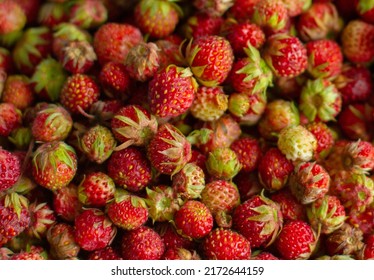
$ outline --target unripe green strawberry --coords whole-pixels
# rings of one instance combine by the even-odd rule
[[[102,1],[94,0],[79,0],[72,3],[69,12],[69,22],[74,24],[84,29],[91,29],[96,28],[107,21],[108,16],[108,12],[106,7]]]
[[[109,158],[114,150],[116,146],[116,141],[110,129],[102,125],[98,124],[88,129],[83,135],[80,140],[80,146],[82,151],[87,157],[91,161],[96,163],[101,164]]]
[[[32,135],[36,141],[47,142],[58,141],[65,140],[68,136],[71,130],[73,125],[73,121],[70,114],[66,109],[61,106],[53,104],[49,104],[47,107],[41,110],[37,113],[35,118],[32,124]]]
[[[176,194],[183,199],[195,199],[200,198],[200,195],[205,186],[205,175],[203,169],[194,163],[187,163],[181,170],[172,177],[172,186]]]
[[[142,226],[147,221],[148,217],[148,209],[144,199],[134,194],[132,194],[124,190],[118,189],[115,194],[114,200],[106,206],[106,211],[108,216],[113,223],[117,226],[121,228],[129,231],[134,230]]]
[[[215,178],[220,179],[229,180],[236,176],[241,169],[241,165],[238,159],[236,153],[232,149],[228,148],[217,148],[209,153],[206,163],[206,167],[209,174]]]
[[[14,128],[8,138],[8,139],[16,148],[18,150],[27,150],[30,144],[32,139],[32,135],[31,128],[29,127],[19,127],[15,129]]]
[[[75,151],[72,147],[61,141],[54,141],[45,143],[39,146],[34,153],[32,159],[32,173],[35,180],[38,184],[46,188],[54,191],[62,188],[68,185],[75,175],[77,170],[77,157]]]
[[[309,161],[313,158],[315,151],[317,147],[317,141],[314,135],[310,132],[304,127],[300,125],[286,127],[280,131],[278,140],[277,144],[282,153],[290,160],[295,161]]]

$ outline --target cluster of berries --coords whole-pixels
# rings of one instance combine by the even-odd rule
[[[220,259],[245,260],[306,259],[374,259],[374,93],[374,1],[360,0],[9,0],[0,0],[0,259],[87,259],[91,260]]]

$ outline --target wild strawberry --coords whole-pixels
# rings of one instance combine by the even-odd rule
[[[208,236],[204,238],[202,245],[202,249],[206,258],[208,259],[221,260],[246,260],[250,259],[251,255],[251,246],[249,241],[245,237],[238,233],[230,229],[226,229],[216,228]]]
[[[37,19],[38,13],[39,10],[41,5],[41,1],[39,0],[16,0],[13,2],[16,2],[23,10],[27,18],[27,23],[30,24],[35,24]]]
[[[250,45],[249,45],[242,50],[245,52],[246,56],[234,62],[233,66],[230,73],[228,80],[236,92],[244,92],[248,94],[253,94],[259,92],[264,93],[269,86],[272,86],[273,75],[272,71],[263,59],[261,58],[260,53],[257,49]]]
[[[14,129],[15,129],[21,126],[22,120],[22,114],[20,110],[16,108],[14,104],[10,103],[3,102],[1,103],[0,104],[0,136],[8,137]]]
[[[217,86],[223,83],[228,76],[231,70],[234,59],[234,56],[232,48],[228,40],[220,36],[212,35],[207,35],[191,40],[186,49],[186,60],[194,75],[194,76],[201,85],[208,86]]]
[[[31,246],[31,248],[26,250],[22,250],[19,252],[12,255],[11,260],[46,260],[48,259],[48,255],[47,254],[42,247],[36,246]]]
[[[153,77],[159,69],[159,55],[158,57],[159,50],[156,44],[152,42],[147,43],[141,42],[131,48],[124,62],[127,71],[130,76],[134,79],[138,81],[144,82]]]
[[[59,100],[61,91],[64,84],[67,78],[67,74],[66,72],[58,61],[52,58],[46,58],[41,61],[36,67],[34,72],[31,78],[30,82],[33,87],[35,92],[38,97],[43,100],[55,102]]]
[[[188,142],[186,137],[174,126],[171,124],[167,123],[160,126],[156,134],[150,142],[147,149],[148,157],[154,168],[158,171],[163,174],[174,175],[183,168],[186,163],[190,160],[191,156],[191,144]]]
[[[95,119],[97,119],[99,123],[104,123],[104,124],[110,121],[114,116],[122,107],[123,105],[121,101],[117,99],[113,99],[111,100],[99,100],[93,104],[92,105],[89,113],[95,117]]]
[[[65,69],[71,73],[75,74],[80,73],[82,74],[88,72],[94,64],[97,57],[92,46],[89,42],[85,41],[81,41],[77,40],[78,41],[71,41],[67,43],[67,45],[62,48],[61,53],[59,60],[62,65]]]
[[[275,76],[280,77],[295,77],[301,74],[306,70],[307,66],[307,51],[305,47],[297,37],[292,36],[285,33],[281,33],[272,36],[268,38],[264,47],[263,53],[263,57],[266,62],[273,72]]]
[[[69,112],[61,106],[53,104],[49,104],[47,108],[40,110],[37,114],[32,124],[32,135],[36,141],[46,142],[59,141],[66,139],[69,134],[71,130],[73,125],[73,121],[71,117]]]
[[[265,35],[261,28],[257,25],[249,22],[240,22],[238,23],[234,23],[229,26],[228,33],[226,37],[230,43],[233,49],[234,54],[239,57],[246,55],[244,49],[250,45],[259,50],[265,42]]]
[[[15,129],[14,129],[9,136],[8,139],[15,147],[17,150],[21,150],[26,151],[30,146],[32,139],[32,133],[30,128],[28,127],[20,127]]]
[[[176,117],[186,112],[190,107],[195,97],[197,86],[196,82],[189,68],[184,68],[173,65],[169,65],[156,74],[150,82],[149,82],[148,97],[150,101],[150,108],[152,113],[156,116],[163,118]],[[175,84],[179,85],[176,89]]]
[[[120,143],[120,148],[125,148],[131,145],[140,146],[144,146],[148,144],[151,139],[155,134],[157,132],[158,124],[155,116],[151,115],[147,110],[140,106],[136,105],[127,105],[118,110],[111,120],[111,129],[115,137]]]
[[[12,52],[12,54],[15,65],[20,72],[26,75],[30,75],[34,72],[35,68],[43,59],[48,57],[52,52],[52,33],[50,29],[46,27],[40,26],[42,27],[31,27],[25,30],[21,37],[17,42]]]
[[[183,202],[183,200],[179,198],[175,190],[171,187],[164,185],[158,185],[151,188],[146,188],[146,197],[145,201],[147,205],[148,209],[149,215],[153,222],[159,222],[172,221],[175,213],[180,207]]]
[[[113,180],[108,175],[104,173],[99,171],[100,172],[90,172],[84,176],[78,187],[78,198],[82,204],[86,206],[97,207],[101,207],[105,206],[108,202],[114,198],[115,190],[115,184]]]
[[[338,121],[339,127],[343,133],[344,136],[351,140],[357,140],[370,141],[373,136],[373,131],[370,122],[370,114],[374,112],[372,107],[367,104],[364,104],[360,102],[360,103],[349,104],[348,106],[342,108],[342,109],[338,116]]]
[[[141,190],[151,182],[152,176],[151,165],[146,156],[141,150],[135,147],[129,147],[118,151],[114,151],[108,161],[107,170],[108,168],[108,174],[114,181],[117,185],[132,192],[136,192]]]
[[[82,209],[82,204],[79,200],[77,186],[71,183],[69,185],[60,189],[55,191],[53,195],[53,208],[58,217],[62,218],[63,220],[71,222],[75,220],[75,217],[79,214]]]
[[[29,203],[27,199],[23,196],[13,192],[5,196],[0,199],[0,247],[9,241],[14,237],[17,236],[29,227],[30,221],[30,216],[28,208]]]
[[[68,5],[65,4],[67,3],[53,2],[43,2],[38,12],[38,16],[37,20],[40,25],[46,26],[50,28],[54,28],[59,25],[59,24],[68,22],[69,18],[69,12]]]
[[[83,110],[84,111],[89,110],[93,103],[94,103],[99,99],[100,93],[99,87],[97,83],[94,79],[87,75],[83,74],[74,74],[67,79],[61,91],[60,97],[60,101],[62,105],[72,113],[75,114],[79,113]]]
[[[228,95],[226,95],[222,87],[213,87],[199,86],[196,93],[195,98],[190,108],[190,112],[192,116],[200,120],[205,121],[213,121],[218,119],[224,114],[227,109],[228,105]]]
[[[313,202],[325,196],[329,189],[331,180],[329,174],[322,166],[315,162],[301,162],[295,166],[294,172],[291,174],[289,182],[289,187],[292,193],[298,201],[302,204],[308,204]]]
[[[361,230],[365,235],[372,233],[372,230],[374,226],[374,208],[371,204],[362,212],[355,210],[350,211],[348,216],[348,220],[349,224],[356,228]]]
[[[0,3],[0,18],[2,19],[0,23],[0,33],[1,35],[5,35],[9,34],[13,32],[21,31],[24,27],[26,25],[27,19],[26,15],[24,11],[19,4],[15,1],[7,0],[5,0]]]
[[[194,199],[199,198],[202,191],[205,187],[205,175],[203,169],[194,163],[187,163],[181,170],[172,177],[172,186],[176,194],[183,199]]]
[[[294,161],[308,161],[312,159],[314,155],[315,151],[317,147],[317,140],[314,135],[310,132],[304,127],[300,125],[293,126],[289,126],[284,128],[280,131],[278,140],[277,145],[280,151],[285,155],[287,159]]]
[[[0,69],[4,71],[6,72],[4,73],[12,73],[14,72],[14,68],[13,61],[11,53],[8,49],[4,47],[0,47]]]
[[[232,216],[233,228],[249,240],[251,248],[266,247],[272,244],[282,228],[283,220],[282,214],[278,205],[261,193],[261,195],[256,195],[236,207]]]
[[[306,216],[306,214],[305,207],[300,203],[297,200],[288,188],[283,188],[283,189],[272,194],[270,198],[275,202],[279,204],[282,215],[285,221],[288,220],[305,220]]]
[[[325,196],[311,203],[306,209],[307,214],[309,222],[313,229],[317,232],[324,234],[329,234],[341,227],[346,219],[346,214],[344,208],[339,199],[336,196],[326,195]]]
[[[310,122],[316,121],[320,121],[327,122],[335,119],[336,116],[340,113],[342,106],[342,100],[341,95],[336,88],[334,84],[325,79],[319,79],[313,80],[308,80],[303,88],[301,92],[299,104],[300,111],[307,117]]]
[[[69,10],[69,22],[70,22],[84,29],[91,29],[96,28],[106,22],[108,17],[108,12],[106,7],[102,1],[94,0],[80,0],[73,2]]]
[[[280,132],[285,128],[289,126],[298,125],[300,121],[299,112],[297,108],[293,102],[282,99],[275,99],[267,104],[263,115],[258,124],[258,129],[262,137],[268,140],[276,140]]]
[[[365,245],[362,251],[362,259],[366,260],[370,260],[374,259],[374,234],[369,234],[365,239]]]
[[[264,251],[257,253],[256,255],[256,252],[253,252],[251,259],[252,260],[279,260],[278,258],[271,253]]]
[[[204,122],[199,131],[192,132],[188,137],[196,147],[206,155],[210,152],[217,148],[228,148],[234,141],[238,139],[242,132],[240,125],[238,124],[232,116],[228,114],[223,114],[218,120],[212,121]]]
[[[297,1],[291,0],[281,0],[284,4],[287,10],[290,17],[294,17],[298,16],[309,9],[311,5],[312,4],[310,0],[295,0]]]
[[[349,223],[344,223],[340,228],[329,234],[325,242],[326,248],[329,255],[334,255],[338,254],[343,255],[356,255],[362,249],[364,245],[363,240],[363,234],[361,230],[353,227],[348,224]]]
[[[240,196],[240,201],[245,201],[252,197],[252,196],[260,194],[263,189],[263,187],[260,182],[258,177],[257,172],[246,172],[242,171],[237,174],[233,179],[233,183],[235,183],[239,192]]]
[[[233,4],[234,1],[230,0],[194,0],[193,3],[194,7],[195,7],[199,10],[204,12],[210,15],[218,16],[222,16]]]
[[[156,41],[155,42],[155,43],[159,49],[158,55],[159,57],[159,69],[162,69],[166,67],[171,64],[174,64],[178,66],[183,66],[184,64],[184,58],[181,53],[179,49],[179,43],[174,42],[170,40],[164,39],[160,39]]]
[[[103,65],[108,62],[111,61],[122,63],[124,62],[128,53],[130,48],[134,46],[143,40],[142,34],[138,28],[132,25],[124,23],[115,23],[109,22],[100,26],[97,30],[94,35],[94,40],[93,44],[95,52],[98,58],[99,63]]]
[[[369,2],[362,0],[357,0],[353,1],[357,12],[360,17],[364,20],[369,23],[374,24],[373,15],[374,17],[374,5],[373,3],[369,1]]]
[[[173,1],[165,1],[157,0],[153,1],[147,0],[141,0],[136,6],[134,10],[134,16],[135,20],[141,31],[145,34],[149,34],[153,38],[163,38],[173,33],[179,21],[179,17],[181,16],[182,12],[180,7]]]
[[[47,234],[47,240],[50,246],[50,252],[53,258],[62,260],[77,257],[80,250],[79,246],[76,242],[74,238],[74,227],[68,224],[64,223],[55,223],[48,229]]]
[[[240,195],[238,189],[234,183],[223,180],[215,180],[208,183],[202,191],[201,194],[201,200],[209,209],[214,217],[216,222],[219,227],[231,227],[232,223],[231,218],[231,214],[235,207],[237,207],[240,203]]]
[[[259,164],[260,159],[262,154],[260,144],[258,140],[252,137],[243,137],[236,140],[231,144],[230,148],[235,152],[240,163],[242,167],[241,170],[249,172],[256,170]]]
[[[188,238],[199,239],[207,236],[212,229],[214,220],[212,215],[210,211],[207,206],[201,202],[196,200],[187,200],[181,207],[174,215],[174,222],[178,233]]]
[[[115,194],[114,200],[108,204],[107,203],[106,210],[107,214],[111,221],[117,226],[128,231],[136,229],[142,226],[147,221],[148,217],[148,211],[147,206],[144,199],[136,195],[132,194],[120,189],[118,189]]]
[[[255,5],[261,0],[237,0],[233,2],[233,4],[228,11],[228,15],[235,19],[239,21],[243,21],[250,20],[252,17],[254,10]]]
[[[41,145],[37,148],[32,157],[32,172],[34,180],[40,185],[46,188],[54,191],[62,188],[68,185],[75,175],[77,170],[77,157],[75,151],[72,147],[61,141],[56,141],[52,142],[48,142]]]
[[[2,102],[9,103],[13,103],[17,109],[22,110],[26,109],[26,108],[31,106],[35,98],[33,90],[29,83],[31,82],[28,77],[24,75],[9,75],[6,80],[2,94],[1,98]]]
[[[321,122],[311,122],[305,126],[309,132],[310,131],[313,134],[317,141],[317,147],[315,151],[314,158],[318,161],[320,161],[324,159],[328,156],[331,151],[335,141],[333,135],[332,131],[325,123]]]
[[[113,240],[117,233],[117,229],[104,213],[100,210],[95,208],[91,208],[85,210],[75,218],[75,240],[79,246],[83,249],[87,251],[92,251],[104,248],[112,243]]]
[[[21,162],[17,156],[14,153],[4,149],[0,146],[0,167],[1,171],[0,184],[0,192],[2,192],[10,188],[17,182],[21,175]]]
[[[315,233],[309,224],[303,221],[297,220],[292,220],[285,223],[282,230],[279,234],[275,242],[275,246],[278,252],[282,258],[289,260],[304,260],[309,258],[314,251],[317,242],[317,238]]]
[[[122,260],[122,259],[118,253],[110,246],[108,246],[108,247],[90,252],[89,256],[88,257],[89,260]]]
[[[355,63],[370,63],[374,58],[374,49],[373,45],[374,29],[374,25],[365,22],[357,19],[349,21],[342,31],[341,40],[342,51],[345,56],[350,62]]]
[[[36,200],[29,205],[30,223],[29,228],[25,232],[31,237],[35,237],[39,239],[46,236],[48,230],[52,225],[52,224],[56,222],[56,217],[52,208],[46,202],[38,203]]]
[[[307,43],[306,46],[308,58],[308,64],[307,71],[315,78],[327,78],[329,79],[334,78],[340,74],[342,68],[343,60],[343,55],[339,45],[335,41],[326,39],[319,40],[315,40]]]
[[[159,233],[160,236],[165,246],[165,249],[171,249],[184,248],[189,250],[193,250],[195,247],[195,242],[191,239],[184,237],[177,233],[177,232],[174,226],[169,222],[164,222],[166,223],[156,223],[154,228],[157,233]]]
[[[104,93],[108,96],[112,98],[117,98],[121,100],[128,96],[127,91],[130,85],[130,76],[122,62],[108,61],[110,62],[105,63],[101,69],[98,77],[100,84],[103,89]]]
[[[156,231],[149,227],[145,226],[141,226],[140,228],[134,230],[128,231],[124,233],[120,243],[121,249],[121,255],[123,259],[128,260],[160,260],[165,250],[165,246],[160,236]]]
[[[163,255],[162,259],[165,260],[198,260],[202,259],[200,257],[195,250],[191,251],[184,248],[168,248],[170,249],[166,249],[164,254]]]
[[[116,142],[111,130],[104,126],[100,125],[95,125],[87,130],[83,135],[80,141],[80,146],[82,151],[87,157],[91,161],[100,164],[106,161],[110,157],[116,146]]]
[[[210,35],[219,35],[222,25],[224,21],[222,17],[212,15],[208,13],[200,11],[187,18],[184,28],[184,35],[187,39],[196,38],[203,36]]]
[[[343,26],[342,22],[335,5],[332,3],[315,3],[313,2],[309,9],[308,9],[303,13],[300,16],[297,20],[296,24],[296,28],[298,32],[301,39],[305,42],[323,39],[336,37],[341,30]]]
[[[230,180],[235,177],[242,167],[240,162],[236,154],[232,149],[227,147],[217,148],[212,150],[208,155],[206,163],[206,167],[209,174],[213,177],[217,179]]]
[[[288,11],[282,1],[264,0],[265,1],[260,1],[255,4],[252,19],[253,22],[258,25],[264,30],[266,34],[273,34],[278,32],[284,29],[288,23],[289,19]]]

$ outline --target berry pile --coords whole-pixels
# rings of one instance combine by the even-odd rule
[[[0,0],[0,259],[87,259],[91,260],[216,259],[373,259],[374,253],[374,2],[365,0],[78,0]]]

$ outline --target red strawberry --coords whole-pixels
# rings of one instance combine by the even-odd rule
[[[5,0],[0,2],[0,16],[1,20],[0,25],[0,35],[5,35],[10,34],[13,32],[21,31],[26,24],[27,18],[25,12],[22,8],[16,1],[9,0]]]
[[[293,220],[286,222],[276,240],[275,243],[276,248],[282,258],[289,260],[297,260],[295,259],[303,260],[308,259],[314,251],[317,241],[316,235],[312,229],[310,225],[303,221],[297,220]]]
[[[342,49],[343,53],[348,60],[353,63],[370,63],[374,58],[374,25],[365,22],[357,19],[349,21],[342,31],[341,39]]]
[[[79,253],[80,249],[79,245],[75,242],[74,233],[74,227],[68,224],[62,223],[54,223],[49,229],[47,233],[47,240],[50,246],[50,252],[53,258],[62,260],[77,257],[78,253]]]
[[[0,136],[8,137],[14,129],[15,129],[21,126],[22,120],[22,114],[20,110],[16,108],[14,104],[10,103],[3,102],[1,103],[0,104]]]
[[[101,210],[95,208],[91,208],[85,210],[75,218],[75,240],[81,248],[87,251],[93,251],[104,248],[112,243],[113,240],[116,235],[117,231],[116,227],[112,223]]]
[[[136,192],[141,190],[151,182],[152,176],[151,165],[146,156],[141,150],[135,147],[129,147],[127,148],[113,152],[111,156],[108,161],[108,174],[114,181],[117,185],[126,189],[133,192]]]
[[[222,16],[233,4],[231,0],[194,0],[193,3],[194,7],[195,7],[199,10],[204,12],[210,15],[217,16]]]
[[[284,220],[305,220],[306,216],[306,214],[305,207],[300,203],[297,200],[293,195],[288,188],[283,188],[283,189],[272,194],[270,198],[274,201],[279,204]]]
[[[177,195],[183,199],[195,199],[199,198],[202,191],[205,187],[205,175],[203,169],[194,163],[189,162],[177,173],[172,177],[172,186]]]
[[[239,21],[243,21],[250,20],[252,17],[254,10],[254,8],[257,3],[261,1],[262,0],[235,0],[233,4],[228,11],[228,15],[229,15]]]
[[[280,260],[271,253],[264,251],[260,252],[259,254],[252,256],[251,260]],[[254,253],[256,253],[255,251]]]
[[[29,227],[26,231],[30,237],[35,237],[41,239],[45,237],[48,230],[56,221],[56,217],[52,208],[45,202],[39,203],[36,200],[29,205],[30,223]]]
[[[293,77],[297,76],[301,74],[306,70],[307,66],[307,51],[305,47],[297,37],[292,36],[285,33],[281,33],[272,36],[268,38],[264,47],[263,53],[263,57],[266,62],[273,72],[275,76],[280,77]]]
[[[16,108],[20,110],[24,110],[28,107],[31,107],[35,97],[28,77],[24,75],[9,75],[5,82],[4,87],[1,98],[2,102],[14,104]]]
[[[162,259],[165,260],[199,260],[201,259],[199,255],[198,255],[196,251],[191,251],[184,248],[168,248],[170,249],[166,249],[164,254],[163,255]]]
[[[119,189],[116,191],[114,200],[107,205],[106,210],[108,216],[113,223],[117,226],[128,231],[137,229],[143,225],[144,225],[148,218],[148,209],[144,199],[138,196]]]
[[[144,146],[148,144],[155,134],[158,128],[158,124],[155,116],[151,115],[147,110],[140,106],[136,105],[128,105],[121,108],[113,117],[111,121],[111,129],[113,133],[116,138],[120,143],[120,148],[125,148],[131,145],[140,146]]]
[[[188,18],[185,24],[184,29],[184,33],[185,37],[189,39],[209,35],[219,35],[221,27],[224,21],[222,17],[218,16],[214,16],[210,14],[203,12],[200,10]]]
[[[136,6],[134,10],[134,15],[136,23],[144,34],[149,34],[153,38],[163,38],[171,34],[174,30],[179,21],[179,18],[182,12],[180,7],[173,1],[169,1],[155,0],[152,1],[148,0],[141,0]]]
[[[94,40],[93,44],[95,52],[98,58],[99,63],[102,65],[110,61],[118,62],[123,63],[131,47],[135,46],[135,45],[143,40],[142,35],[139,29],[132,25],[124,23],[115,23],[109,22],[100,26],[97,30],[94,35]]]
[[[111,100],[100,100],[92,104],[91,108],[89,113],[94,116],[99,122],[100,123],[104,123],[110,121],[114,116],[122,107],[123,105],[121,101],[117,99],[113,99]]]
[[[190,107],[195,97],[197,86],[196,82],[189,68],[184,68],[173,65],[169,65],[156,74],[149,83],[148,96],[149,99],[151,112],[156,116],[164,118],[176,117],[186,112]],[[178,83],[178,87],[174,86]]]
[[[46,260],[48,259],[48,255],[47,254],[44,250],[43,247],[35,246],[31,246],[31,248],[27,250],[22,250],[19,252],[13,255],[10,259],[13,260]]]
[[[121,62],[110,61],[105,63],[101,69],[98,77],[100,84],[103,89],[104,93],[108,96],[112,98],[117,98],[121,100],[128,96],[127,91],[130,85],[130,77],[126,69],[125,65]]]
[[[365,211],[361,212],[354,210],[349,212],[348,219],[349,224],[350,224],[356,228],[361,230],[364,234],[369,234],[371,233],[374,226],[374,207],[372,206],[368,206],[370,207],[366,207]]]
[[[326,39],[322,39],[320,40],[315,40],[307,43],[306,46],[308,58],[308,66],[307,71],[315,78],[334,78],[340,74],[342,68],[343,60],[343,55],[341,51],[340,47],[335,41]]]
[[[154,229],[158,232],[161,237],[166,249],[171,249],[184,248],[190,250],[194,248],[196,244],[193,240],[186,237],[184,237],[177,233],[177,232],[174,226],[169,222],[164,223],[160,222],[162,223],[156,223]]]
[[[149,160],[154,168],[158,171],[163,174],[174,175],[183,168],[186,163],[190,160],[191,156],[191,144],[187,140],[185,136],[174,126],[171,124],[167,123],[160,126],[156,134],[150,142],[147,151]]]
[[[102,172],[91,172],[84,175],[83,179],[78,187],[78,197],[82,204],[86,206],[97,207],[101,207],[105,206],[108,202],[114,198],[115,190],[115,184],[113,180],[106,174]]]
[[[118,253],[113,249],[113,247],[108,246],[108,247],[90,252],[89,256],[88,257],[89,260],[122,260],[122,259]]]
[[[75,220],[75,217],[79,214],[82,209],[82,204],[79,200],[78,195],[77,186],[71,183],[69,185],[58,190],[54,192],[53,199],[53,207],[57,215],[64,220],[71,222]]]
[[[11,152],[0,147],[0,168],[1,172],[0,181],[0,193],[10,188],[17,182],[21,175],[21,162],[17,156]]]
[[[292,173],[294,169],[294,166],[291,161],[286,158],[279,149],[274,147],[269,149],[263,156],[260,160],[258,167],[258,176],[260,181],[264,188],[270,191],[276,191],[282,188],[287,184],[289,177]]]
[[[47,26],[50,28],[54,28],[60,24],[62,23],[66,23],[68,21],[69,17],[69,13],[68,5],[65,4],[67,3],[59,2],[43,2],[38,12],[38,22],[40,25]]]
[[[141,226],[140,228],[130,231],[126,231],[123,235],[121,242],[121,256],[126,260],[160,260],[165,250],[165,246],[159,234],[151,228],[145,226]]]
[[[45,143],[39,146],[34,153],[32,159],[32,172],[34,180],[40,185],[46,188],[54,191],[62,188],[68,185],[75,175],[77,170],[77,157],[75,151],[72,147],[61,141],[54,141]]]
[[[355,0],[353,1],[357,12],[360,17],[364,20],[369,23],[374,24],[374,5],[372,2],[363,0]]]
[[[294,17],[298,16],[309,9],[312,3],[308,0],[281,0],[284,4],[287,10],[290,17]]]
[[[196,40],[191,40],[186,50],[186,59],[188,64],[192,71],[192,72],[199,83],[205,86],[217,86],[223,83],[228,76],[234,60],[233,50],[228,40],[220,36],[212,35],[207,35],[194,39]]]
[[[242,170],[249,172],[256,170],[259,164],[260,159],[262,155],[262,153],[259,141],[255,138],[251,137],[243,137],[236,140],[232,143],[230,147],[236,154],[242,166]]]
[[[252,196],[260,194],[263,189],[263,187],[259,181],[257,172],[239,172],[233,179],[233,181],[236,185],[238,189],[240,195],[240,199],[241,201],[245,201],[252,197]]]
[[[100,94],[100,90],[98,85],[93,78],[87,75],[83,74],[74,74],[68,78],[63,87],[61,91],[60,97],[60,101],[62,105],[72,113],[75,114],[79,113],[83,110],[84,111],[89,111],[90,107],[99,99]]]
[[[37,19],[38,13],[39,10],[41,5],[41,1],[39,0],[16,0],[13,2],[16,2],[23,10],[27,18],[27,22],[30,24],[35,24]]]
[[[175,214],[174,218],[174,222],[178,233],[188,238],[199,239],[207,236],[212,229],[214,220],[212,215],[209,209],[203,203],[196,200],[189,200],[182,205],[182,206]]]
[[[35,118],[32,124],[32,135],[36,141],[46,142],[59,141],[63,140],[67,138],[71,130],[73,125],[73,121],[69,112],[61,106],[53,104],[49,104],[46,108],[41,110],[37,113]]]
[[[66,46],[63,47],[61,51],[61,55],[59,58],[60,62],[64,68],[71,73],[76,74],[80,73],[82,74],[88,72],[93,65],[97,57],[92,46],[89,42],[76,40],[77,41],[72,41],[68,42]]]
[[[233,228],[249,240],[251,248],[266,247],[272,244],[282,228],[283,222],[283,217],[278,204],[277,204],[262,194],[260,195],[256,195],[236,207],[232,215],[233,221]]]
[[[369,234],[365,239],[365,244],[362,255],[362,259],[366,260],[370,260],[374,259],[374,234]]]
[[[202,249],[206,258],[216,260],[246,260],[250,259],[251,255],[251,248],[250,243],[245,237],[238,233],[232,230],[228,229],[224,229],[216,228],[215,230],[211,231],[209,235],[204,238],[202,245]]]
[[[325,123],[321,122],[312,122],[308,124],[307,123],[306,127],[315,137],[317,141],[317,148],[316,148],[314,156],[317,161],[320,161],[327,157],[328,155],[331,151],[334,144],[334,139],[332,131]]]
[[[80,0],[82,1],[77,1],[71,4],[69,11],[69,22],[70,22],[82,28],[87,29],[92,29],[98,27],[107,21],[108,17],[108,12],[106,7],[102,1],[96,0]]]

